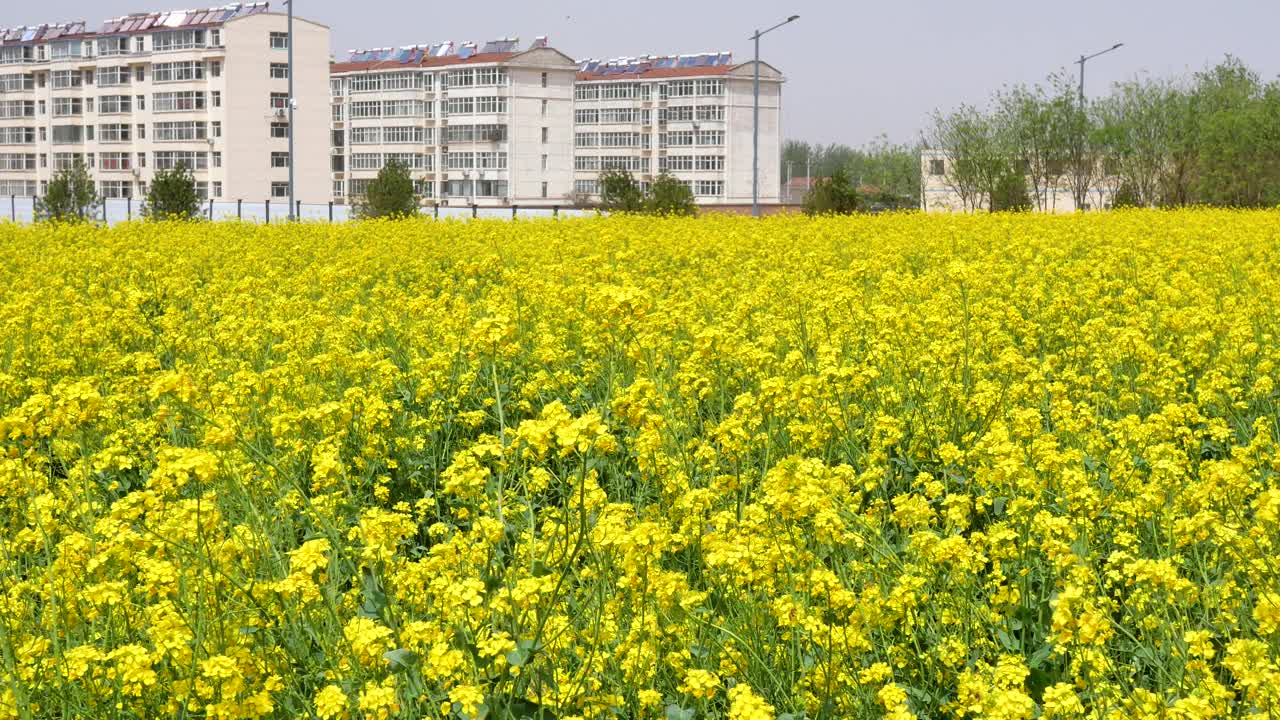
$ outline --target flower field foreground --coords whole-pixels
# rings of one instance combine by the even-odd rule
[[[1276,376],[1280,369],[1280,212],[1177,211],[1074,216],[883,217],[362,224],[348,226],[126,225],[113,230],[0,226],[0,718],[730,718],[1200,718],[1280,716],[1280,503]]]

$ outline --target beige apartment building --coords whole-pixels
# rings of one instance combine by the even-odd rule
[[[155,172],[182,164],[193,170],[201,196],[212,199],[278,200],[284,204],[288,195],[288,135],[295,134],[297,197],[302,202],[326,202],[329,198],[327,147],[329,29],[315,22],[294,17],[294,71],[295,127],[288,126],[288,39],[285,14],[271,11],[265,2],[200,10],[142,13],[111,19],[92,30],[83,22],[0,29],[0,195],[42,195],[52,174],[79,159],[86,164],[105,198],[141,198]]]
[[[699,204],[749,204],[752,199],[752,64],[734,64],[729,53],[576,62],[538,38],[528,50],[518,50],[518,40],[507,39],[484,43],[443,44],[351,51],[350,60],[332,65],[332,180],[336,202],[359,196],[388,160],[398,160],[409,165],[425,203],[478,206],[580,204],[599,200],[599,173],[610,168],[628,169],[645,185],[664,170],[688,184]],[[782,74],[761,62],[759,186],[761,203],[779,202]]]
[[[753,111],[754,63],[733,64],[731,53],[706,53],[695,55],[630,58],[606,61],[589,60],[581,63],[576,79],[574,98],[574,188],[576,195],[591,202],[599,198],[598,175],[612,167],[629,170],[645,185],[663,171],[688,184],[698,205],[752,203]],[[763,204],[779,203],[780,185],[782,73],[764,62],[760,63],[759,198]]]
[[[352,51],[350,60],[331,66],[332,192],[336,202],[359,196],[387,162],[394,160],[407,164],[425,203],[488,206],[565,204],[573,183],[572,147],[573,82],[577,64],[539,37],[529,48],[521,50],[517,39],[502,39],[479,46],[470,42]]]

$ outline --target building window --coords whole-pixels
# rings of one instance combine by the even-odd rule
[[[211,153],[212,157],[211,156],[212,167],[217,168],[222,168],[222,153],[219,151],[215,151]]]
[[[548,73],[544,71],[541,74],[541,87],[545,88],[548,87]]]
[[[208,169],[208,153],[195,151],[155,151],[154,156],[154,167],[158,170],[171,170],[181,166],[192,171],[203,171]]]
[[[145,95],[137,95],[135,97],[137,108],[140,111],[146,110]]]
[[[145,79],[145,67],[140,65],[135,67],[134,74],[134,78],[136,82],[143,82]]]
[[[270,48],[280,50],[287,50],[289,46],[289,40],[288,33],[284,32],[271,32],[269,39]]]
[[[544,181],[541,184],[541,197],[545,199],[548,197],[548,183]]]
[[[273,109],[287,109],[289,98],[287,93],[282,93],[274,92],[270,94],[269,107]]]
[[[136,137],[139,139],[146,139],[145,124],[137,124],[135,128],[136,130]]]
[[[222,197],[222,181],[212,181],[212,196],[216,198]]]
[[[221,121],[212,121],[210,124],[210,136],[214,138],[222,138],[222,126]]]
[[[549,127],[541,127],[541,142],[546,144],[549,140]]]
[[[221,97],[221,91],[211,91],[210,93],[211,107],[218,108],[222,106]]]
[[[222,63],[219,61],[211,61],[209,64],[209,73],[211,77],[221,77],[221,67]]]
[[[929,174],[935,176],[941,176],[945,174],[945,164],[943,159],[931,159],[929,166]]]
[[[173,82],[203,80],[205,76],[205,64],[197,61],[180,61],[167,63],[157,63],[153,65],[153,75],[152,79],[154,83]]]
[[[288,123],[278,122],[272,122],[270,128],[270,136],[273,138],[289,138],[289,127]]]
[[[204,91],[179,91],[177,92],[153,93],[153,111],[157,113],[178,112],[188,112],[206,109],[206,97]]]
[[[270,165],[274,168],[287,168],[289,165],[289,152],[273,151],[270,156]]]
[[[146,152],[136,152],[137,162],[137,167],[142,168],[146,167]]]
[[[286,181],[277,181],[271,183],[271,196],[274,198],[287,198],[289,194],[289,183]]]
[[[287,63],[270,63],[269,75],[273,79],[288,79],[289,75],[289,67]]]
[[[541,170],[545,172],[548,168],[548,154],[541,154]]]
[[[207,139],[207,124],[202,121],[173,121],[171,122],[157,122],[153,124],[153,139],[158,142],[165,141],[182,141],[203,140]]]
[[[145,36],[140,35],[135,37],[134,44],[134,52],[140,54],[145,52]]]
[[[541,116],[546,117],[548,113],[548,107],[549,101],[544,98],[541,102]]]
[[[221,29],[212,29],[210,32],[210,46],[219,47],[222,45],[221,36]]]
[[[152,33],[152,44],[153,52],[161,52],[177,50],[186,50],[205,47],[205,31],[201,29],[181,30]]]

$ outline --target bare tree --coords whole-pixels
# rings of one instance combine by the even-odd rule
[[[1009,161],[1000,141],[996,122],[973,106],[964,105],[948,115],[935,110],[926,145],[945,154],[943,181],[960,197],[964,210],[975,210],[990,207],[990,198],[999,181],[1004,175]]]

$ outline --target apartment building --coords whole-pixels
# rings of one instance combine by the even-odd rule
[[[310,203],[329,200],[328,166],[323,148],[327,147],[329,28],[308,20],[294,18],[294,127],[288,124],[288,42],[286,15],[271,11],[266,2],[198,10],[142,13],[111,19],[92,30],[83,21],[0,30],[0,195],[43,195],[52,174],[80,159],[87,165],[103,196],[110,198],[142,197],[154,172],[182,164],[193,171],[200,194],[207,198],[257,200],[288,197],[288,136],[292,131],[299,152],[296,159],[297,199]]]
[[[360,195],[389,160],[408,164],[423,202],[450,205],[549,205],[565,203],[573,185],[573,86],[577,63],[539,38],[523,51],[517,39],[506,38],[479,45],[469,42],[351,51],[348,61],[331,65],[332,195],[339,203]]]
[[[753,87],[754,63],[734,64],[730,52],[672,56],[650,56],[603,61],[589,60],[580,63],[574,91],[574,193],[587,202],[599,199],[598,175],[605,169],[618,168],[629,170],[645,185],[663,171],[688,184],[698,204],[749,204],[752,200]],[[784,76],[775,68],[762,62],[760,66],[759,197],[761,203],[779,203],[781,137],[781,88]]]

